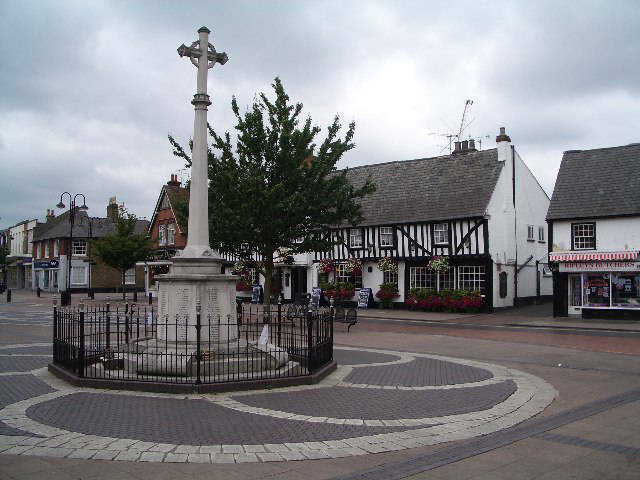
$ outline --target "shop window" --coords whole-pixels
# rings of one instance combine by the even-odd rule
[[[49,272],[46,270],[45,269],[42,273],[42,286],[44,289],[48,289],[49,287]]]
[[[583,293],[584,297],[583,306],[588,307],[608,307],[610,304],[610,297],[609,284],[610,274],[606,273],[600,274],[584,274],[583,279]]]
[[[73,240],[72,247],[72,255],[81,256],[86,256],[87,250],[87,244],[85,240]]]
[[[427,267],[426,266],[422,267],[410,267],[409,284],[409,288],[423,288],[433,290],[437,290],[436,277],[435,272]]]
[[[87,269],[84,265],[80,267],[71,267],[71,285],[86,285]]]
[[[485,266],[460,266],[458,269],[458,288],[463,290],[484,292],[485,288]]]
[[[449,239],[448,232],[449,228],[448,223],[439,223],[434,225],[434,243],[439,245],[442,244],[448,244]]]
[[[56,289],[58,288],[58,273],[57,271],[53,271],[52,274],[53,284],[53,288]]]
[[[394,247],[394,231],[393,227],[380,227],[380,247]]]
[[[633,308],[640,308],[640,276],[636,273],[620,273],[616,274],[612,274],[611,280],[612,298],[612,305],[616,307]]]
[[[167,231],[167,244],[170,245],[174,245],[175,241],[175,223],[174,225],[173,223],[168,226]]]
[[[125,271],[125,284],[130,285],[136,284],[135,283],[135,267],[134,267]]]
[[[596,240],[595,223],[580,223],[576,224],[572,224],[572,245],[574,250],[587,250],[596,248]]]
[[[350,229],[349,236],[350,234],[350,242],[349,244],[351,248],[363,248],[362,230],[358,228],[359,229]]]

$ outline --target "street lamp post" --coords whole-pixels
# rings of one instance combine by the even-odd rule
[[[75,220],[76,206],[76,200],[80,195],[83,199],[83,205],[77,208],[80,210],[88,210],[84,194],[78,193],[73,196],[68,192],[64,191],[60,197],[60,201],[56,206],[61,209],[65,208],[65,205],[62,200],[65,194],[69,196],[70,207],[69,208],[69,216],[70,228],[68,250],[67,275],[66,282],[66,289],[65,294],[61,296],[61,306],[66,306],[71,304],[71,298],[70,285],[72,250],[73,228]]]

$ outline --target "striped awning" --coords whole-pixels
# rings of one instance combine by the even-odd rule
[[[609,261],[614,260],[621,261],[633,261],[638,259],[639,253],[638,251],[601,251],[577,252],[574,251],[570,252],[553,252],[549,253],[549,260],[553,262],[568,262],[591,261]]]

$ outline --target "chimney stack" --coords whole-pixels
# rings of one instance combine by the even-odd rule
[[[170,179],[167,183],[168,186],[173,186],[180,187],[181,183],[181,182],[177,180],[177,175],[175,174],[171,174]]]
[[[53,209],[47,209],[46,219],[46,223],[48,223],[55,218],[55,214]]]
[[[461,142],[459,141],[455,141],[454,144],[454,150],[453,154],[460,154],[461,152]]]
[[[113,222],[115,222],[119,215],[119,211],[115,195],[114,197],[110,197],[108,206],[107,207],[107,218]]]
[[[469,141],[465,140],[460,143],[462,144],[461,147],[462,153],[467,153],[468,147],[468,142]]]
[[[499,143],[504,141],[507,142],[511,142],[511,141],[510,137],[506,134],[505,129],[505,127],[500,127],[500,133],[496,138],[496,143]]]
[[[468,145],[468,150],[471,154],[471,152],[476,152],[477,150],[475,146],[475,141],[474,139],[470,139]]]

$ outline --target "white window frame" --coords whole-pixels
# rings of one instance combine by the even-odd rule
[[[438,271],[437,278],[438,291],[445,290],[455,290],[456,286],[456,278],[455,267],[450,266],[448,270],[439,272]],[[445,280],[451,281],[452,285],[445,288],[443,284]]]
[[[71,269],[71,285],[86,285],[87,283],[87,266],[73,266],[72,264]],[[75,281],[76,277],[75,272],[82,270],[84,273],[82,282],[79,282]]]
[[[175,224],[172,223],[168,225],[167,232],[167,244],[170,245],[174,245],[175,243]]]
[[[45,241],[45,258],[49,258],[49,256],[50,250],[49,241]]]
[[[165,246],[167,243],[166,228],[166,224],[165,226],[164,224],[159,226],[159,246]]]
[[[409,288],[424,288],[430,290],[437,291],[437,274],[426,266],[411,266],[409,272]],[[430,280],[427,282],[428,277]]]
[[[53,255],[54,257],[58,257],[59,255],[59,239],[54,241],[54,251]]]
[[[449,223],[438,223],[433,225],[434,244],[439,245],[447,245],[449,242]]]
[[[383,271],[383,283],[386,284],[394,284],[398,287],[398,272],[387,271]]]
[[[75,256],[86,256],[87,252],[87,244],[86,240],[73,240],[72,243],[72,255]]]
[[[595,223],[591,222],[586,222],[584,223],[578,223],[572,224],[572,234],[573,250],[594,250],[596,247],[596,236]],[[583,234],[579,235],[577,233],[584,233],[590,231],[590,235]],[[586,245],[588,241],[590,245]]]
[[[364,248],[362,230],[359,228],[349,229],[349,236],[350,240],[349,242],[350,248]]]
[[[478,291],[484,293],[485,291],[485,267],[481,265],[474,266],[461,266],[457,267],[458,271],[458,284],[457,288],[461,290]],[[466,288],[470,282],[473,288]]]
[[[136,276],[135,267],[133,267],[125,271],[125,285],[135,285],[136,281]]]
[[[538,229],[538,241],[541,242],[545,242],[545,230],[544,226],[539,226]]]
[[[533,241],[534,239],[534,225],[528,225],[527,228],[527,240],[529,241]]]
[[[394,227],[380,227],[380,247],[388,248],[389,247],[394,247]]]

